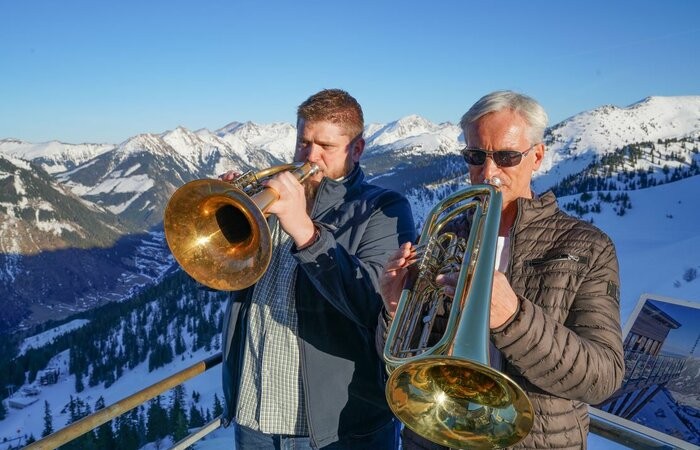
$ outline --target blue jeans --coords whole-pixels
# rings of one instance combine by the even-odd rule
[[[269,435],[234,423],[235,435],[235,450],[316,450],[311,444],[309,436]],[[322,450],[397,450],[399,441],[399,427],[397,421],[393,421],[371,434],[359,437],[346,438],[323,447]]]

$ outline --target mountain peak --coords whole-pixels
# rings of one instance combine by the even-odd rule
[[[223,127],[216,130],[215,129],[215,134],[220,137],[224,135],[232,133],[237,129],[243,125],[243,122],[233,121]]]
[[[367,143],[368,146],[382,146],[398,142],[418,139],[423,136],[429,136],[445,135],[456,141],[460,133],[458,126],[448,123],[437,125],[418,115],[412,114],[385,125],[371,124],[366,127]]]

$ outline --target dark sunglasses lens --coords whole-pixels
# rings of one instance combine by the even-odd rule
[[[463,151],[463,155],[467,163],[471,165],[480,165],[484,164],[486,157],[486,152],[479,150],[474,150],[471,149]]]
[[[511,167],[519,164],[522,158],[522,153],[515,151],[497,151],[493,153],[493,158],[495,163],[500,167]]]

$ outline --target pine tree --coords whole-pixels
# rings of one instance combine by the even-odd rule
[[[221,416],[223,413],[223,408],[217,394],[215,393],[214,397],[214,401],[213,414],[214,418]]]
[[[183,354],[186,350],[186,346],[182,335],[181,328],[179,327],[178,326],[175,341],[175,355],[179,355]]]
[[[138,438],[128,419],[122,415],[117,418],[117,424],[116,447],[121,450],[137,450],[139,446]]]
[[[82,379],[82,373],[79,372],[75,374],[75,389],[76,393],[81,393],[84,389],[84,385]]]
[[[174,424],[171,435],[174,442],[178,442],[183,439],[188,435],[188,421],[184,410],[175,413],[174,420]]]
[[[139,446],[140,447],[145,444],[146,434],[146,426],[143,415],[144,406],[140,406],[135,408],[130,411],[129,416],[130,422]]]
[[[112,420],[99,426],[96,432],[96,446],[98,449],[111,450],[116,450],[116,443],[114,433],[112,426]],[[105,406],[104,398],[100,395],[95,404],[95,411],[102,410]]]
[[[148,442],[155,442],[167,436],[168,432],[168,422],[167,411],[162,407],[160,394],[149,402],[149,406],[147,414],[147,425],[146,438]]]
[[[198,428],[203,426],[205,422],[204,421],[204,417],[201,411],[193,403],[190,408],[189,415],[189,428]]]
[[[53,426],[51,412],[50,407],[48,401],[45,400],[44,411],[44,428],[41,437],[45,437],[53,433]]]
[[[185,388],[181,385],[177,385],[172,391],[172,397],[171,408],[169,412],[169,423],[172,437],[174,442],[177,442],[184,438],[188,434],[187,423],[187,418],[185,412],[184,397],[185,399]]]
[[[5,406],[1,398],[0,399],[0,421],[4,419],[6,417],[7,413],[6,407]]]

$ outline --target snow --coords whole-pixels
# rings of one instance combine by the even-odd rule
[[[622,315],[624,324],[641,294],[648,292],[670,297],[700,302],[700,279],[685,282],[681,276],[688,267],[700,267],[700,238],[696,227],[700,213],[700,177],[694,177],[652,188],[628,192],[633,206],[624,216],[617,216],[606,203],[601,214],[591,214],[595,225],[602,229],[611,237],[617,248],[621,271]],[[201,351],[183,360],[178,359],[167,367],[148,373],[145,363],[127,373],[107,390],[97,387],[87,389],[79,395],[93,404],[101,394],[109,404],[134,392],[205,357],[205,353]],[[39,436],[41,432],[44,400],[48,400],[56,414],[69,395],[73,393],[73,377],[68,378],[63,374],[63,383],[42,388],[40,400],[22,411],[10,410],[10,417],[1,423],[0,438],[13,434],[9,430],[21,429]],[[188,394],[194,389],[202,393],[202,405],[212,405],[215,391],[221,398],[220,383],[220,365],[186,384]],[[231,448],[232,434],[231,429],[214,432],[213,436],[196,444],[201,449]],[[589,444],[591,450],[625,448],[591,434]],[[65,422],[65,414],[56,417],[56,427]],[[50,330],[41,335],[47,336],[58,331]],[[560,204],[569,199],[561,198]]]
[[[617,215],[610,204],[602,203],[602,213],[583,216],[608,234],[616,246],[620,266],[621,288],[621,318],[624,326],[641,294],[648,293],[700,303],[700,277],[686,282],[683,275],[690,268],[700,269],[700,176],[645,189],[626,191],[633,206],[622,216]],[[552,181],[582,170],[592,158],[639,140],[640,132],[651,142],[668,137],[697,136],[700,132],[700,95],[677,98],[651,97],[626,108],[607,106],[574,116],[551,130],[553,142],[549,144],[542,170],[534,184],[538,193]],[[214,132],[203,130],[192,133],[180,127],[162,135],[139,135],[116,148],[105,146],[90,147],[90,151],[175,151],[195,167],[201,158],[214,151],[229,151],[231,155],[264,147],[282,160],[290,160],[294,150],[295,130],[290,124],[261,125],[236,122]],[[388,124],[369,124],[364,132],[369,146],[388,148],[407,147],[418,150],[436,152],[441,148],[454,152],[464,143],[458,126],[449,124],[433,125],[415,115]],[[66,376],[68,355],[65,351],[51,362],[62,369],[61,380],[57,385],[42,386],[36,402],[21,410],[10,409],[8,418],[0,423],[0,438],[16,436],[16,430],[39,437],[43,426],[42,418],[45,399],[52,405],[55,429],[65,424],[67,414],[60,414],[60,410],[74,392],[74,378]],[[208,356],[201,350],[149,374],[147,362],[127,372],[108,389],[88,387],[78,395],[92,405],[101,394],[108,405]],[[146,176],[136,174],[139,165],[133,165],[118,175],[114,174],[95,187],[71,186],[74,192],[95,194],[109,192],[136,193],[132,199],[111,209],[122,212],[135,198],[153,185],[154,181]],[[32,169],[23,159],[60,153],[55,145],[34,146],[16,141],[0,141],[0,153],[21,168]],[[208,408],[213,402],[214,392],[221,398],[220,365],[185,384],[188,394],[195,390],[202,394],[201,404]],[[201,449],[232,448],[231,428],[217,431],[196,445]],[[30,346],[39,346],[70,329],[58,328],[27,339],[23,344],[22,353]],[[413,196],[411,200],[416,218],[420,220],[437,200]],[[590,434],[589,450],[627,448]],[[0,237],[6,238],[10,220],[0,225]],[[60,229],[60,223],[42,223],[47,230]],[[13,251],[3,239],[0,248],[7,254]],[[560,206],[581,196],[559,198]],[[77,327],[83,324],[70,322],[62,327]],[[17,205],[2,205],[11,213]],[[579,139],[563,139],[567,136],[575,136]],[[650,162],[639,167],[653,166]],[[654,421],[653,413],[647,420]],[[13,175],[0,173],[0,177]]]
[[[403,149],[404,153],[413,154],[431,153],[442,154],[457,154],[459,148],[463,147],[463,141],[460,145],[461,130],[458,125],[447,124],[434,124],[416,115],[411,115],[385,125],[377,124],[370,124],[365,130],[366,145],[369,153],[373,155]]]
[[[74,164],[79,164],[113,149],[115,145],[109,144],[67,144],[57,141],[53,141],[37,144],[8,139],[6,140],[0,140],[0,153],[13,156],[20,159],[29,160],[40,158],[52,162],[53,164],[43,163],[43,168],[50,173],[58,173],[66,170],[65,162],[69,161]]]
[[[76,319],[60,326],[50,329],[38,334],[25,338],[20,346],[19,355],[23,354],[30,348],[40,348],[51,343],[56,338],[66,333],[81,327],[90,322],[84,319]]]
[[[35,402],[20,410],[8,408],[8,417],[0,423],[0,450],[4,450],[8,447],[2,442],[4,438],[10,438],[17,434],[33,434],[38,440],[43,429],[44,402],[48,400],[53,418],[53,426],[56,431],[67,424],[69,416],[67,411],[61,412],[68,403],[70,394],[74,397],[78,396],[89,404],[92,409],[99,396],[103,397],[107,406],[138,392],[142,389],[182,370],[209,356],[204,350],[184,354],[187,356],[178,357],[167,366],[148,372],[148,362],[142,363],[130,371],[125,371],[125,375],[117,380],[107,390],[101,385],[90,387],[86,385],[85,390],[78,394],[74,393],[75,377],[67,374],[68,369],[69,351],[66,350],[50,361],[49,366],[61,368],[60,381],[56,384],[39,387],[40,391]],[[205,411],[213,405],[215,392],[222,400],[221,383],[221,364],[184,383],[188,402],[194,389],[201,394],[200,403]],[[169,400],[167,394],[164,398],[165,405]]]

